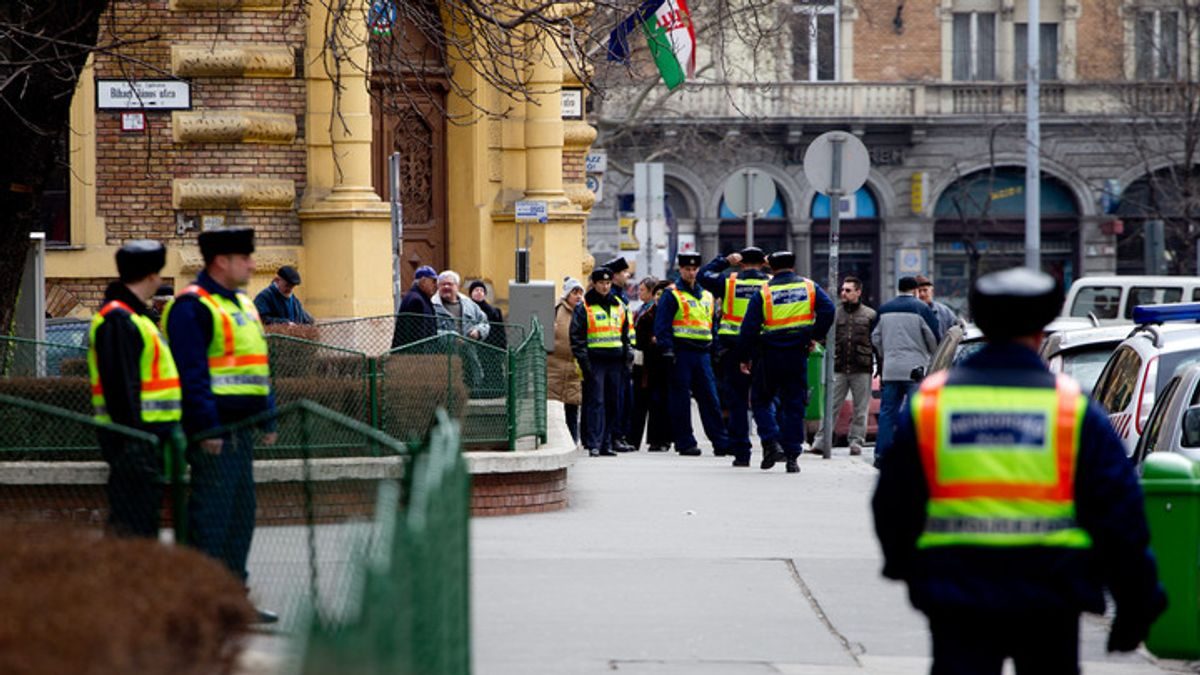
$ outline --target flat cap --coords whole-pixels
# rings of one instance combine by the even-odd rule
[[[117,251],[115,255],[119,278],[123,282],[131,282],[138,281],[160,271],[165,264],[166,256],[166,248],[161,242],[145,239],[131,240],[125,244]]]
[[[438,275],[436,271],[433,267],[426,265],[416,268],[414,275],[414,279],[431,278],[436,279]]]
[[[629,264],[625,257],[619,256],[604,263],[603,267],[605,267],[615,274],[629,269]]]
[[[767,261],[772,270],[781,270],[790,269],[795,267],[795,255],[793,252],[784,250],[774,252],[768,256]]]
[[[301,277],[297,270],[292,266],[288,265],[284,265],[277,270],[277,276],[292,285],[301,285]]]
[[[923,275],[918,275],[914,277],[918,288],[929,287],[934,285],[931,279]]]
[[[702,260],[700,253],[690,252],[681,252],[677,254],[676,260],[678,267],[693,266],[700,267]]]
[[[918,288],[918,282],[916,278],[912,276],[904,276],[899,278],[897,288],[898,291],[903,293],[910,292]]]
[[[1055,278],[1045,273],[1022,267],[1017,267],[985,275],[977,279],[970,293],[969,302],[972,316],[976,324],[989,339],[1006,339],[1034,334],[1040,331],[1060,313],[1064,300],[1063,288]]]
[[[603,281],[611,281],[613,277],[612,271],[606,267],[602,266],[592,270],[590,278],[592,282]]]
[[[743,263],[752,264],[762,264],[766,259],[764,251],[760,247],[751,246],[741,250],[740,253]]]
[[[155,292],[153,297],[158,298],[172,298],[175,294],[174,286],[170,284],[163,284],[158,287]]]
[[[202,255],[206,261],[217,255],[230,254],[243,254],[248,255],[254,252],[255,248],[254,237],[254,229],[247,227],[211,229],[200,233],[198,240]]]

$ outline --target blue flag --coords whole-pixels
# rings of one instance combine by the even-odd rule
[[[623,63],[627,63],[630,55],[628,40],[629,34],[640,27],[646,18],[654,16],[665,0],[644,0],[637,10],[619,24],[610,34],[607,51],[607,60]]]

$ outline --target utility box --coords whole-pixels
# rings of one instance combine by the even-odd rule
[[[509,307],[508,322],[520,325],[530,331],[532,318],[536,316],[542,328],[545,348],[548,353],[553,351],[555,338],[554,319],[556,292],[556,283],[544,280],[534,280],[527,282],[509,281]],[[510,345],[511,349],[518,345]]]
[[[1200,540],[1200,464],[1176,453],[1153,453],[1145,460],[1142,479],[1146,513],[1151,537],[1151,547],[1156,558],[1160,580],[1168,595],[1168,608],[1151,628],[1145,643],[1150,652],[1161,658],[1190,659],[1200,658]]]

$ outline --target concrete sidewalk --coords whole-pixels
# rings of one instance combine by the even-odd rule
[[[570,471],[571,507],[560,513],[472,520],[474,672],[478,675],[557,675],[618,672],[655,675],[752,674],[928,673],[927,623],[908,604],[904,586],[880,578],[881,559],[871,526],[869,499],[876,475],[869,458],[850,458],[842,447],[831,460],[803,456],[800,475],[786,475],[781,464],[769,473],[757,469],[758,448],[752,469],[733,469],[726,458],[639,453],[610,458],[584,458]],[[1107,620],[1089,615],[1082,622],[1084,673],[1123,675],[1193,671],[1181,662],[1157,661],[1146,652],[1113,656],[1104,654]]]

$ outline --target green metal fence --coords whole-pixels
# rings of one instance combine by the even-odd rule
[[[374,360],[362,352],[280,334],[268,334],[271,376],[277,403],[281,405],[294,401],[309,400],[347,417],[372,426],[376,425],[376,410],[374,398]]]
[[[470,671],[469,570],[469,480],[461,452],[457,425],[441,412],[426,449],[417,453],[407,481],[382,483],[377,494],[376,520],[373,528],[353,545],[357,566],[351,611],[339,618],[315,611],[303,651],[301,668],[304,673],[411,674],[467,675]]]
[[[12,337],[0,337],[0,395],[7,395],[72,411],[89,416],[92,410],[86,363],[86,347],[42,342]]]
[[[509,410],[507,417],[510,424],[509,446],[515,449],[517,441],[522,438],[533,436],[543,443],[547,441],[546,400],[546,356],[540,323],[534,317],[531,334],[517,348],[509,352],[509,384],[511,388],[508,396]]]

